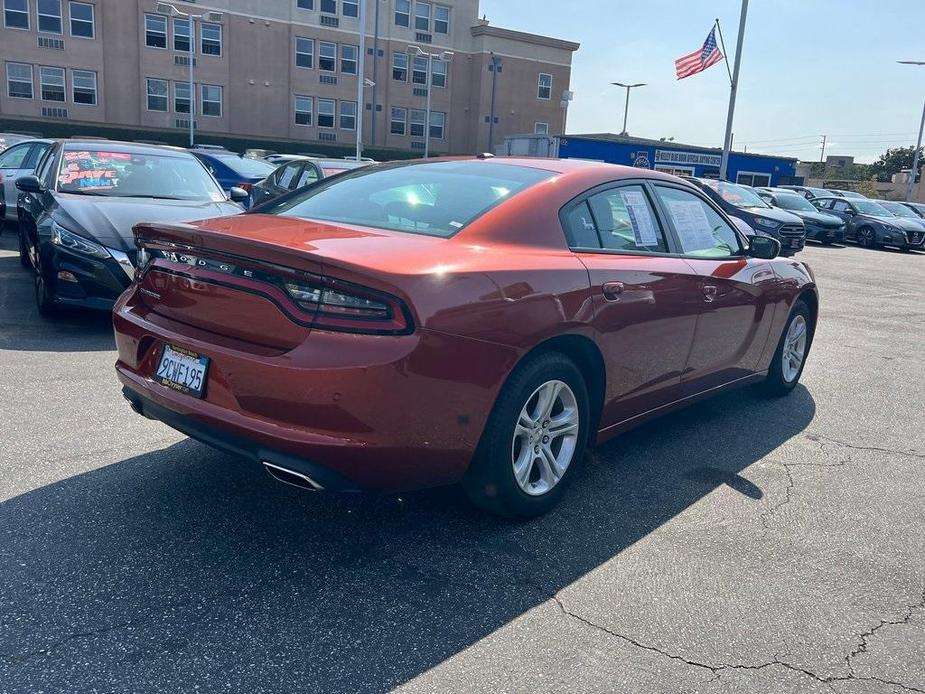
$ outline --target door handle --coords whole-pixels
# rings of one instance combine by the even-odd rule
[[[717,287],[713,285],[702,285],[702,289],[704,296],[705,301],[709,303],[714,301],[717,295]]]
[[[615,281],[607,282],[602,285],[602,292],[605,300],[613,302],[620,300],[620,296],[623,294],[625,287],[623,282]]]

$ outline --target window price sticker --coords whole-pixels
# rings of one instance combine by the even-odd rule
[[[634,233],[635,243],[637,247],[657,246],[659,242],[654,222],[642,191],[620,191]]]

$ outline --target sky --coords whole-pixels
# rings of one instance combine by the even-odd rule
[[[897,65],[896,60],[925,60],[925,0],[751,0],[749,5],[733,131],[735,148],[818,161],[822,136],[827,135],[826,154],[853,155],[858,162],[870,163],[889,147],[914,146],[925,99],[925,66]],[[722,62],[695,76],[678,81],[675,77],[674,60],[701,47],[715,19],[719,18],[732,66],[742,0],[481,0],[481,10],[493,25],[581,42],[573,59],[571,90],[576,94],[569,111],[567,134],[622,131],[625,90],[609,85],[613,81],[648,84],[632,91],[627,131],[632,135],[649,138],[674,137],[679,143],[722,146],[729,95],[729,76]]]

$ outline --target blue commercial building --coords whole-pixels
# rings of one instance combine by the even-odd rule
[[[680,176],[691,176],[718,179],[722,155],[721,149],[695,146],[664,140],[654,140],[611,134],[589,134],[585,135],[564,135],[557,138],[557,153],[559,157],[592,160],[662,171]],[[803,179],[796,176],[797,159],[784,157],[732,151],[729,158],[728,179],[733,182],[758,186],[774,186],[784,184],[801,184]]]

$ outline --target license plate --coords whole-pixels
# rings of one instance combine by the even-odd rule
[[[209,362],[209,358],[184,349],[165,344],[154,378],[159,383],[165,386],[197,398],[203,398]]]

